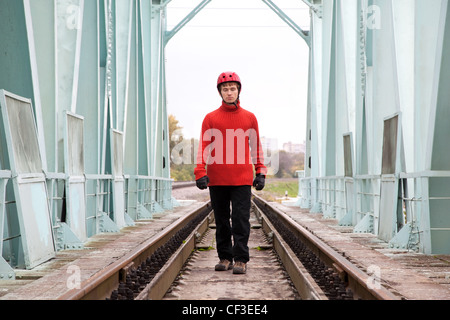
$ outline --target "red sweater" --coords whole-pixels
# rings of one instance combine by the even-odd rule
[[[203,122],[197,158],[197,166],[194,171],[195,176],[197,180],[207,175],[210,180],[209,186],[231,186],[252,185],[253,181],[253,164],[257,173],[266,175],[267,169],[264,165],[264,157],[259,135],[258,123],[254,114],[240,107],[239,102],[237,106],[231,106],[223,102],[220,108],[206,115]]]

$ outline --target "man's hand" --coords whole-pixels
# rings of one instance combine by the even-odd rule
[[[260,174],[257,174],[253,182],[253,185],[257,191],[261,191],[264,188],[265,184],[265,176]]]
[[[208,176],[205,176],[197,180],[196,181],[196,186],[201,190],[207,189],[209,183],[209,179]]]

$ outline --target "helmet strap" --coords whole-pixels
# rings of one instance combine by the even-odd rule
[[[238,92],[239,90],[238,96],[235,102],[231,103],[236,107],[237,110],[238,108],[237,101],[241,100],[240,99],[240,95],[241,87],[238,83]],[[223,101],[224,102],[226,103],[221,92],[221,86],[222,85],[218,86],[218,90]]]
[[[238,106],[239,96],[236,101],[235,101],[230,104],[226,102],[223,98],[222,96],[223,103],[224,102],[229,105],[234,105],[236,109],[240,108]]]

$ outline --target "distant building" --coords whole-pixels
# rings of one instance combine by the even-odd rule
[[[275,138],[268,138],[263,136],[263,137],[260,138],[262,147],[263,149],[264,150],[273,152],[278,150],[278,140]]]
[[[297,144],[290,142],[283,144],[283,149],[285,152],[292,153],[305,153],[306,147],[305,148],[305,143],[301,144]]]

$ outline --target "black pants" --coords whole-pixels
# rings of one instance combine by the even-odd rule
[[[209,187],[212,207],[214,211],[216,226],[216,239],[218,255],[220,260],[225,259],[232,261],[238,261],[246,263],[249,261],[249,254],[248,241],[250,233],[250,226],[251,190],[251,186],[214,186]],[[234,243],[232,245],[232,237]],[[231,225],[230,222],[230,215],[231,217]]]

